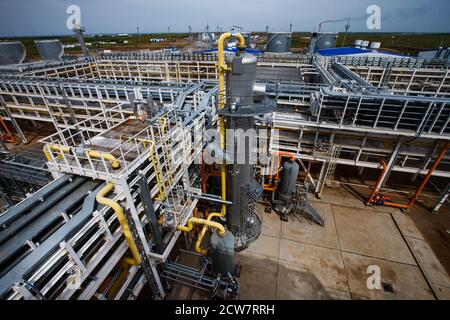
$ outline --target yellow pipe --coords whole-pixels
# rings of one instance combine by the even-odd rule
[[[225,72],[230,71],[230,68],[225,64],[224,57],[224,45],[226,40],[233,36],[228,32],[221,35],[218,41],[218,66],[219,88],[219,109],[223,109],[225,105]],[[222,162],[221,169],[221,196],[223,201],[226,202],[226,164]],[[198,253],[206,254],[207,250],[202,250],[200,246],[207,230],[208,224],[205,224],[200,233],[196,243],[195,248]],[[220,145],[223,151],[225,149],[225,124],[224,117],[220,117]],[[222,204],[222,209],[220,213],[211,213],[206,220],[211,223],[214,223],[210,220],[215,217],[224,217],[226,214],[226,204]],[[235,37],[239,42],[238,47],[240,49],[245,49],[246,46],[244,37],[240,34],[236,34]]]
[[[115,156],[112,155],[107,153],[92,150],[88,150],[87,153],[90,157],[97,158],[102,158],[111,163],[113,169],[121,168],[120,167],[120,163]],[[49,150],[57,153],[60,158],[61,154],[59,153],[63,153],[70,154],[72,149],[72,148],[68,146],[62,146],[50,144],[51,145],[48,145],[44,146],[43,151],[48,161],[52,160]]]
[[[51,145],[45,145],[43,148],[44,155],[45,155],[47,160],[49,161],[53,160],[52,159],[50,152],[53,151],[57,153],[58,154],[58,158],[59,157],[63,156],[59,153],[61,152],[62,153],[70,154],[71,150],[71,148],[67,146],[63,146],[55,145],[49,144]]]
[[[125,215],[121,206],[116,202],[112,200],[105,197],[108,193],[112,191],[115,187],[113,183],[109,183],[97,193],[96,198],[97,202],[113,209],[121,226],[122,230],[127,241],[131,252],[133,256],[133,259],[128,258],[125,261],[130,264],[135,265],[141,265],[141,259],[136,245],[133,238],[127,222]]]
[[[163,201],[165,197],[165,186],[163,182],[162,184],[159,174],[161,171],[159,168],[159,161],[157,157],[155,157],[154,150],[154,141],[147,139],[137,139],[138,141],[143,142],[144,146],[145,149],[147,144],[151,145],[150,146],[150,156],[152,160],[152,165],[154,170],[158,188],[159,194],[155,199],[161,201]],[[120,136],[120,139],[123,140],[124,136]],[[128,140],[132,140],[132,138],[127,138]]]
[[[93,150],[88,150],[87,153],[90,157],[97,158],[102,158],[111,163],[113,169],[117,169],[120,168],[120,163],[115,156],[114,156],[110,154],[97,151]]]
[[[195,245],[196,252],[201,254],[206,255],[207,251],[201,248],[201,244],[206,233],[208,226],[212,227],[217,229],[220,236],[225,236],[225,229],[221,223],[210,221],[214,217],[219,217],[224,215],[221,213],[211,213],[207,219],[191,218],[188,221],[188,226],[177,226],[177,229],[184,232],[189,232],[193,230],[193,223],[202,224],[204,225],[200,233]]]
[[[218,230],[219,234],[219,235],[224,236],[225,234],[225,229],[223,225],[217,222],[214,222],[209,220],[192,217],[188,221],[188,222],[187,226],[180,226],[182,225],[177,226],[177,229],[184,232],[189,232],[193,230],[193,225],[194,223],[199,224],[201,224],[207,227],[212,227]]]

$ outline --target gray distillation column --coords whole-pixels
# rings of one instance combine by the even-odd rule
[[[256,81],[257,58],[251,54],[237,52],[237,55],[228,55],[226,59],[227,65],[231,67],[231,72],[226,73],[226,98],[225,107],[219,113],[225,117],[226,124],[227,182],[227,199],[233,203],[227,209],[227,227],[235,237],[235,250],[239,251],[244,249],[260,235],[262,224],[262,217],[256,213],[254,205],[256,200],[262,195],[263,187],[254,177],[254,167],[257,157],[255,149],[257,145],[256,127],[254,117],[260,115],[271,112],[277,107],[275,101],[265,96],[255,96],[252,91]]]

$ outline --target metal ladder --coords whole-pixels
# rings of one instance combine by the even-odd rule
[[[325,176],[324,181],[327,185],[333,180],[335,172],[337,166],[337,162],[340,156],[341,150],[341,148],[335,145],[332,145],[330,153],[330,156]]]

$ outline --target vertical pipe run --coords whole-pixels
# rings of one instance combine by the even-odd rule
[[[219,38],[218,43],[218,69],[219,73],[218,77],[219,83],[219,109],[223,109],[225,105],[225,72],[230,71],[230,68],[226,64],[224,60],[224,49],[225,41],[232,37],[231,33],[227,32],[222,34]],[[223,158],[223,162],[221,166],[221,190],[222,200],[226,202],[226,165]],[[222,115],[220,118],[220,145],[222,150],[225,150],[225,123],[224,118]],[[239,41],[238,48],[243,50],[246,46],[244,37],[240,34],[236,34],[235,37]],[[222,213],[224,217],[226,214],[226,206],[224,203],[222,206]]]
[[[445,155],[448,148],[450,144],[450,141],[446,141],[444,145],[436,159],[428,171],[426,176],[420,185],[417,189],[412,198],[408,204],[400,204],[392,202],[384,201],[384,205],[392,207],[401,209],[408,210],[412,207],[417,200],[435,170]],[[378,180],[367,203],[372,205],[374,196],[378,193],[381,182],[381,178],[383,175],[385,170],[387,170],[387,166],[383,160],[383,171]]]
[[[383,159],[380,160],[382,167],[382,171],[378,178],[371,194],[367,202],[368,206],[369,205],[373,203],[373,199],[380,189],[383,177],[388,169],[388,167],[386,163]]]
[[[133,259],[125,259],[126,262],[132,265],[141,265],[141,259],[135,242],[133,238],[128,224],[124,213],[122,208],[117,202],[105,197],[108,193],[112,191],[115,187],[113,183],[108,183],[105,187],[100,190],[96,196],[97,202],[113,209],[121,226],[122,230],[127,241],[131,252],[133,256]]]

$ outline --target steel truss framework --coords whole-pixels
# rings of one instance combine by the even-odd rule
[[[112,209],[96,205],[92,196],[106,181],[115,183],[113,198],[123,206],[144,260],[143,266],[131,268],[125,282],[113,298],[124,298],[129,288],[136,296],[145,282],[150,282],[157,296],[163,297],[165,293],[159,277],[162,262],[166,261],[181,232],[173,230],[167,237],[163,251],[157,250],[150,218],[144,207],[138,181],[145,178],[156,213],[183,225],[192,214],[197,201],[191,195],[199,192],[193,185],[192,166],[202,147],[196,136],[204,132],[207,124],[216,121],[215,107],[217,98],[215,55],[133,53],[109,55],[8,69],[0,78],[1,118],[11,121],[17,132],[22,131],[16,120],[30,120],[54,123],[56,133],[42,140],[48,157],[48,166],[56,180],[0,217],[0,221],[5,231],[0,232],[0,246],[12,241],[9,235],[16,231],[22,242],[9,256],[1,257],[0,283],[1,295],[9,299],[77,298],[84,299],[97,298],[108,275],[114,274],[121,258],[126,254],[128,247]],[[411,173],[413,177],[425,173],[439,150],[439,140],[450,140],[448,85],[448,68],[441,63],[410,59],[379,60],[343,59],[328,59],[305,55],[260,56],[258,65],[265,70],[255,89],[277,99],[279,109],[260,125],[271,130],[270,149],[293,152],[300,161],[320,162],[322,168],[318,177],[309,177],[319,195],[326,181],[332,179],[336,165],[347,165],[362,168],[379,168],[379,157],[388,157],[390,171]],[[73,200],[59,198],[54,201],[67,209],[45,214],[58,220],[60,228],[51,231],[40,244],[29,230],[42,231],[43,225],[23,217],[26,210],[34,212],[42,199],[46,200],[62,185],[82,193],[74,195],[83,204],[72,208]],[[143,123],[134,116],[143,105],[158,111],[151,123]],[[78,290],[67,287],[68,270],[75,269],[80,272],[82,285]],[[448,156],[432,175],[450,178]],[[11,262],[8,258],[19,251],[23,253],[20,260]],[[121,166],[115,169],[109,159],[115,159]]]

